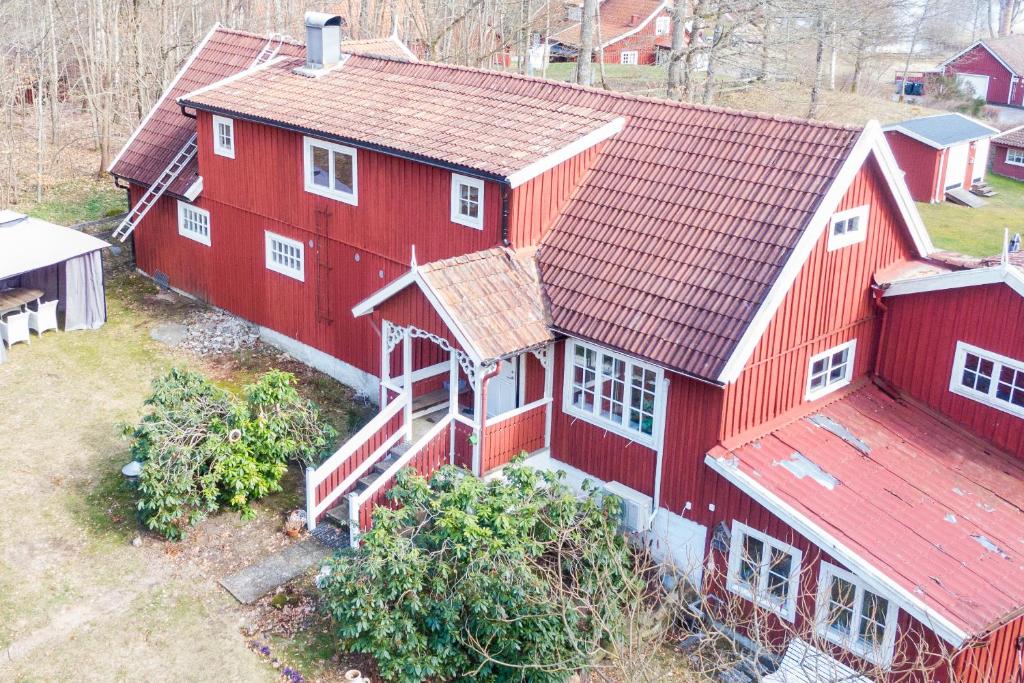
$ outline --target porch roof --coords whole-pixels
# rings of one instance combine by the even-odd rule
[[[499,247],[411,267],[410,271],[353,308],[354,316],[366,315],[407,287],[417,284],[460,343],[479,362],[488,362],[538,346],[554,339],[546,313],[532,249],[515,251]]]

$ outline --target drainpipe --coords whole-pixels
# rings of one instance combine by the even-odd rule
[[[480,373],[484,368],[478,365],[476,386],[474,390],[474,418],[478,432],[477,441],[473,446],[473,459],[472,466],[475,476],[482,476],[482,452],[484,433],[486,422],[486,389],[488,380],[499,373],[500,361],[485,373],[481,375]]]
[[[506,183],[501,186],[502,215],[501,216],[501,236],[503,246],[508,247],[511,245],[509,237],[509,215],[510,211],[509,207],[510,199],[510,188]]]
[[[876,351],[874,361],[873,373],[877,378],[879,371],[883,346],[885,342],[885,326],[887,318],[886,314],[889,310],[887,304],[882,300],[887,286],[872,285],[872,294],[873,302],[877,309],[881,312],[879,328],[876,341]]]

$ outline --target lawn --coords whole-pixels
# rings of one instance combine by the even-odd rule
[[[80,222],[89,221],[119,214],[127,210],[127,199],[124,191],[115,187],[111,179],[107,178],[101,180],[94,177],[81,177],[73,180],[62,181],[44,191],[41,200],[37,201],[34,196],[30,199],[10,208],[61,225],[70,225]]]
[[[999,195],[986,200],[986,206],[974,209],[945,202],[938,204],[919,203],[918,207],[923,220],[937,248],[980,257],[998,254],[1002,250],[1004,230],[1008,228],[1011,233],[1024,231],[1024,183],[989,173],[987,181]]]

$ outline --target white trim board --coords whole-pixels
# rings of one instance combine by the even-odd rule
[[[867,123],[837,175],[809,221],[783,268],[777,277],[716,380],[722,384],[729,384],[737,380],[760,340],[816,245],[831,222],[831,217],[869,156],[873,153],[888,187],[920,256],[927,257],[934,248],[878,121],[872,120]]]
[[[290,58],[282,55],[257,65],[251,66],[230,76],[224,78],[180,96],[175,101],[183,105],[185,101],[238,80],[254,73],[264,70],[281,62]]]
[[[952,646],[959,647],[969,639],[970,635],[923,601],[911,591],[905,588],[849,548],[752,477],[739,469],[732,460],[720,459],[706,453],[704,461],[706,465],[790,526],[797,532],[851,569],[872,589],[893,595],[900,607]]]
[[[507,176],[509,187],[513,189],[551,169],[563,162],[610,138],[620,132],[625,127],[625,118],[619,117],[612,120],[562,148],[546,156]]]
[[[952,112],[922,117],[914,120],[954,115],[988,130],[989,134],[960,139],[945,145],[942,145],[934,141],[906,128],[899,123],[886,126],[883,128],[883,132],[895,131],[935,149],[945,149],[957,145],[976,141],[996,136],[1000,134],[1000,130],[957,112]]]
[[[160,107],[181,78],[204,48],[211,38],[221,27],[218,21],[197,45],[156,102],[130,136],[121,149],[111,162],[107,168],[107,172],[111,172],[128,148],[132,145],[140,131],[146,126],[153,115]]]
[[[1024,297],[1024,272],[1012,264],[958,271],[894,282],[884,287],[883,297],[897,296],[995,284],[1005,284]]]

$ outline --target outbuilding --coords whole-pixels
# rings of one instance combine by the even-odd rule
[[[1009,36],[1002,38],[977,41],[940,64],[939,68],[944,75],[954,77],[961,88],[990,104],[997,105],[1024,106],[1024,36]]]
[[[983,182],[989,154],[990,139],[999,134],[999,130],[957,113],[950,113],[912,119],[884,127],[886,138],[903,173],[911,194],[915,201],[936,203],[942,201],[951,193],[956,198],[970,199],[970,189]]]
[[[991,168],[993,173],[1019,180],[1024,181],[1024,126],[1020,126],[1011,129],[992,139],[992,161]]]

